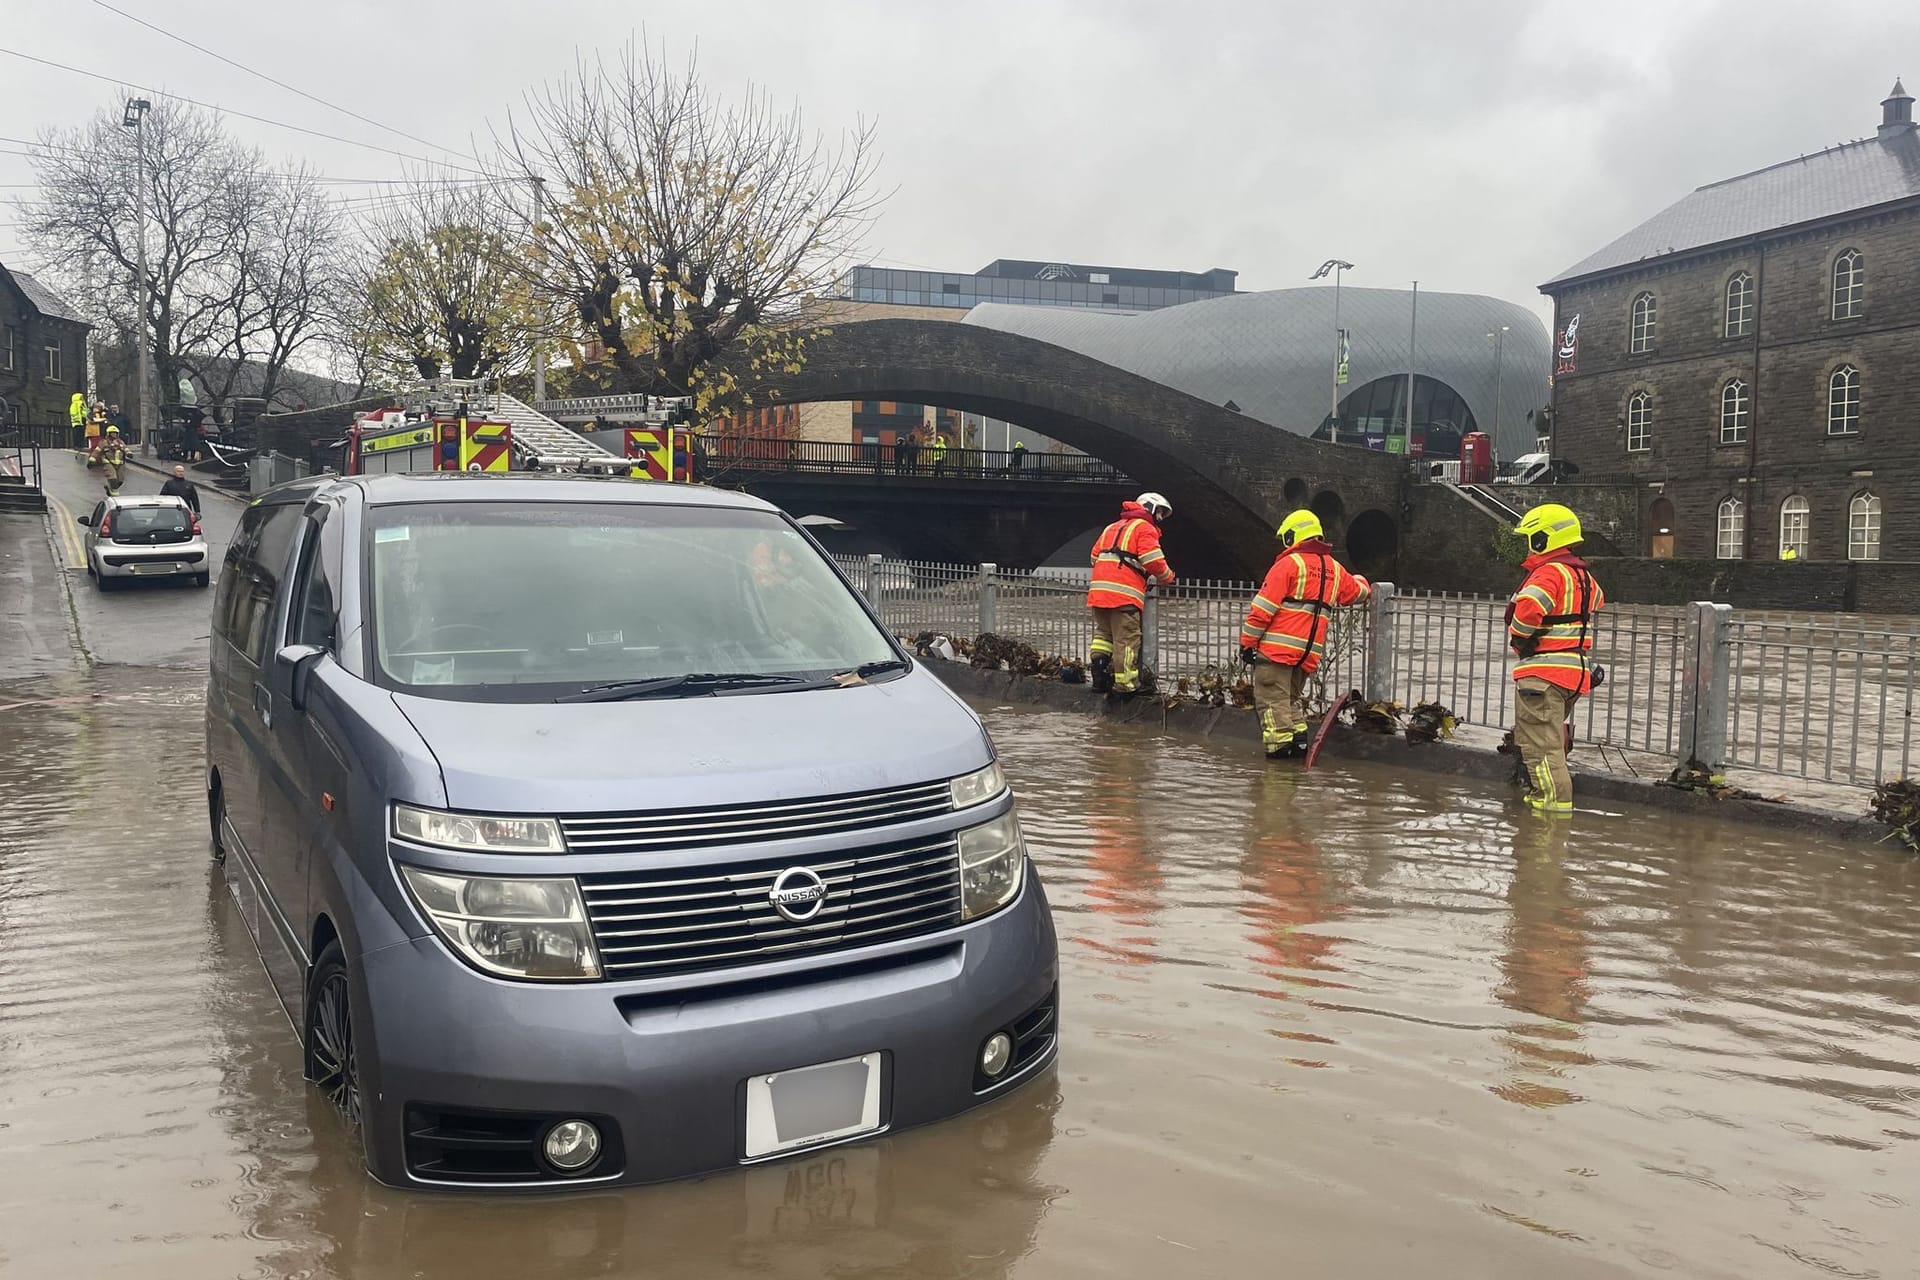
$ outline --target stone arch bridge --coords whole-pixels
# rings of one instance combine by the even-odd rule
[[[811,333],[801,373],[739,377],[758,405],[883,399],[928,404],[1015,422],[1100,458],[1171,499],[1177,513],[1167,532],[1170,556],[1189,573],[1258,577],[1274,556],[1273,530],[1288,511],[1307,504],[1321,513],[1333,543],[1364,573],[1391,574],[1397,559],[1410,473],[1404,457],[1313,441],[1056,345],[982,327],[937,321],[875,320],[837,324]],[[964,509],[928,505],[924,498],[900,503],[897,520],[967,520]]]

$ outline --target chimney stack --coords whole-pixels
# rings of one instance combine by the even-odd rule
[[[1889,95],[1882,103],[1883,119],[1877,131],[1878,137],[1885,139],[1912,131],[1915,127],[1913,116],[1914,99],[1906,92],[1898,77]]]

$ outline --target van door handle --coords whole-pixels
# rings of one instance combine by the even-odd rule
[[[262,683],[257,683],[253,688],[253,702],[254,708],[265,726],[270,728],[272,719],[272,707],[270,690]]]

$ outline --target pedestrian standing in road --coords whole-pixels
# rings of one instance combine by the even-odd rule
[[[160,491],[163,496],[173,496],[183,499],[197,518],[201,513],[201,505],[197,488],[187,477],[185,465],[177,465],[173,468],[171,477],[163,483]]]
[[[86,400],[83,392],[77,391],[72,395],[69,405],[69,420],[72,433],[72,447],[78,450],[84,447],[90,449],[92,443],[87,427],[89,419]]]
[[[126,452],[118,428],[108,425],[99,448],[99,457],[105,471],[105,489],[109,496],[117,495],[123,483]]]
[[[115,404],[108,407],[107,422],[119,429],[123,437],[131,438],[132,425],[129,415],[125,413],[120,405]]]
[[[1604,680],[1605,672],[1591,662],[1594,617],[1605,604],[1605,596],[1579,552],[1583,535],[1577,515],[1562,504],[1543,504],[1527,511],[1514,530],[1526,540],[1529,554],[1522,564],[1528,576],[1507,605],[1508,643],[1519,659],[1514,669],[1515,703],[1514,741],[1525,766],[1530,788],[1525,800],[1533,811],[1544,816],[1569,816],[1572,811],[1572,782],[1566,759],[1571,737],[1570,721],[1576,702]]]
[[[89,454],[95,454],[102,442],[106,422],[104,405],[96,401],[91,407],[85,410],[84,423]]]
[[[1091,586],[1086,600],[1092,613],[1094,637],[1091,643],[1091,683],[1096,691],[1132,695],[1139,690],[1142,617],[1149,581],[1168,588],[1176,578],[1161,548],[1161,526],[1171,513],[1171,503],[1158,493],[1148,492],[1122,505],[1120,518],[1107,526],[1093,544]]]
[[[1334,609],[1358,604],[1371,593],[1371,583],[1363,576],[1349,572],[1334,557],[1317,513],[1302,509],[1289,514],[1276,532],[1282,548],[1244,618],[1240,636],[1241,658],[1251,667],[1255,705],[1260,722],[1263,748],[1268,760],[1306,752],[1309,728],[1304,693],[1307,679],[1321,663]]]

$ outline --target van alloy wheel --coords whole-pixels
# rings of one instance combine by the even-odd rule
[[[350,1131],[357,1131],[360,1123],[360,1092],[347,974],[336,942],[322,954],[308,1013],[308,1075],[342,1116]]]

